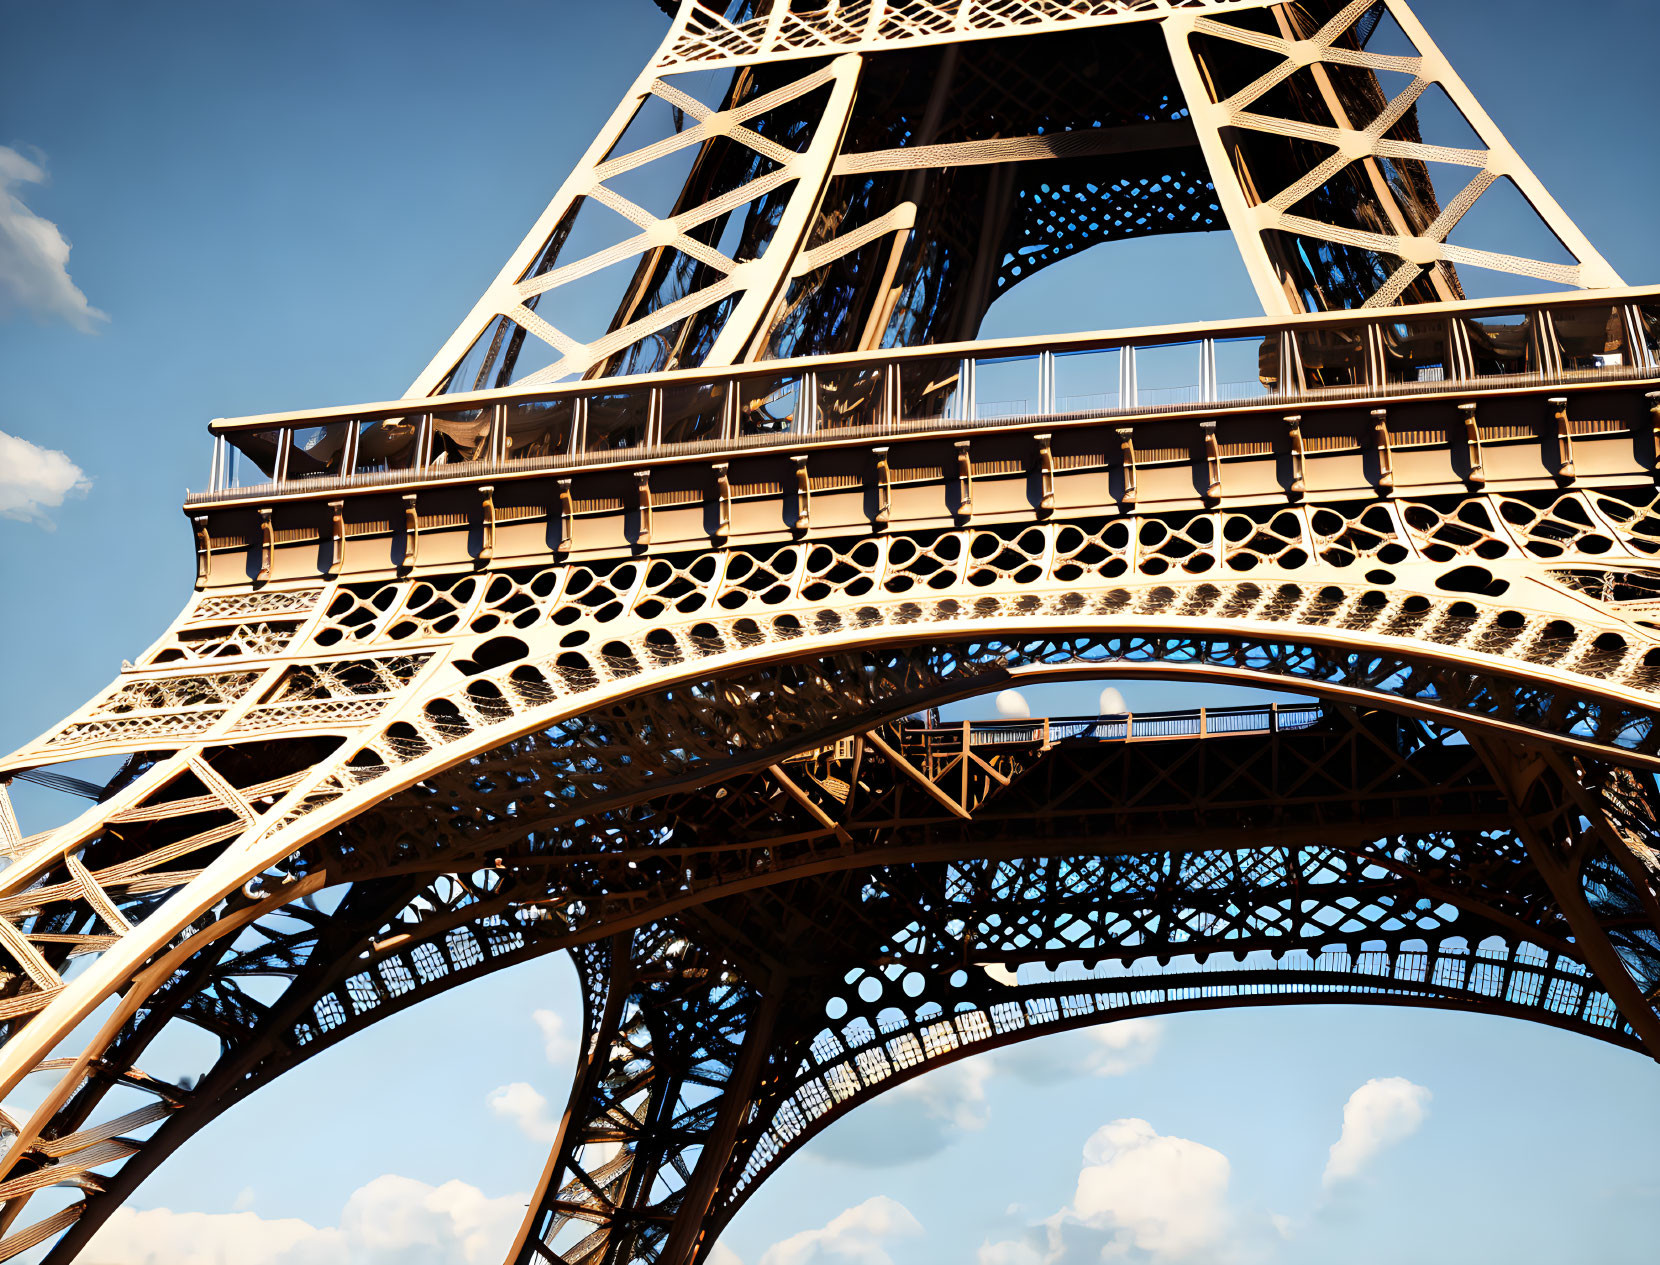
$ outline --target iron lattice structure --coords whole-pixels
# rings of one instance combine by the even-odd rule
[[[213,486],[189,498],[198,585],[177,622],[93,701],[0,766],[89,801],[71,822],[25,838],[0,787],[0,1086],[6,1090],[0,1260],[58,1237],[49,1259],[66,1262],[155,1166],[217,1114],[314,1053],[442,990],[542,953],[571,950],[584,981],[584,1043],[569,1108],[512,1261],[695,1264],[751,1191],[814,1132],[884,1089],[948,1060],[1081,1023],[1207,1007],[1340,1001],[1455,1008],[1545,1022],[1660,1058],[1660,353],[1660,291],[1622,288],[1466,93],[1402,3],[867,1],[823,7],[683,3],[651,64],[496,284],[402,400],[218,422]],[[995,295],[1062,258],[1115,237],[1228,226],[1268,310],[1241,322],[991,343],[968,341]],[[1318,698],[1297,706],[990,725],[940,725],[934,708],[1013,683],[1117,675],[1260,684]],[[1530,260],[1453,237],[1496,187],[1518,190],[1573,261]],[[182,1084],[142,1070],[157,1036],[182,1024],[217,1038],[218,1058]],[[582,338],[559,290],[610,271],[621,281],[611,327]],[[1583,289],[1486,303],[1463,296],[1473,268]],[[1441,146],[1418,112],[1433,88],[1456,106],[1478,144]],[[660,215],[629,194],[631,175],[675,161]],[[76,762],[114,755],[121,772],[93,784]],[[1173,356],[1192,371],[1177,389],[1152,383]],[[1431,165],[1464,173],[1443,200]]]

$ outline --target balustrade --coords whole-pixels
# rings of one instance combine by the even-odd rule
[[[431,412],[408,400],[355,409],[218,421],[210,490],[190,495],[189,504],[233,497],[615,461],[625,449],[649,456],[752,448],[799,441],[1005,425],[1027,421],[1130,417],[1280,403],[1315,403],[1441,391],[1654,377],[1660,364],[1660,288],[1563,299],[1450,304],[1379,316],[1346,314],[923,348],[666,374],[521,392],[497,391],[434,398]]]
[[[1326,712],[1318,702],[1189,709],[1153,713],[967,722],[954,724],[931,723],[906,727],[904,745],[934,753],[944,750],[961,751],[965,738],[970,747],[1012,744],[1051,744],[1068,740],[1120,741],[1236,734],[1270,733],[1308,728],[1316,724]]]

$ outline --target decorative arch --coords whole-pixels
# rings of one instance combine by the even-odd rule
[[[1059,801],[1055,783],[1074,784],[1088,748],[1010,752],[973,773],[966,820],[942,801],[942,786],[954,780],[904,748],[891,719],[859,739],[864,780],[881,782],[897,802],[871,806],[930,836],[910,843],[868,822],[819,821],[834,807],[835,771],[809,762],[834,760],[835,733],[825,728],[750,759],[715,763],[702,777],[666,782],[650,801],[631,793],[592,803],[580,828],[525,833],[519,822],[502,827],[494,840],[445,841],[422,869],[353,876],[346,900],[328,918],[272,907],[260,925],[268,930],[286,919],[291,933],[250,950],[204,959],[147,1001],[149,1029],[109,1048],[106,1058],[137,1059],[147,1038],[174,1016],[229,1034],[222,1062],[203,1083],[199,1105],[178,1111],[92,1207],[111,1208],[158,1162],[214,1114],[318,1050],[409,1004],[509,963],[567,946],[576,950],[585,976],[591,1057],[575,1093],[599,1095],[610,1072],[592,1062],[593,1053],[619,1049],[599,1026],[607,1015],[651,1014],[688,1030],[716,1017],[729,1026],[721,1057],[693,1078],[706,1087],[728,1085],[778,980],[756,978],[755,961],[730,961],[731,945],[699,945],[700,910],[732,908],[762,896],[769,907],[818,909],[861,889],[967,864],[1022,873],[1022,867],[1119,865],[1165,892],[1182,867],[1157,875],[1135,867],[1166,865],[1188,845],[1161,806],[1161,823],[1140,833],[1121,824],[1122,850],[1102,846],[1101,821],[1127,821],[1122,810],[1094,807],[1066,837],[1039,840],[976,833],[976,814],[995,798],[999,778],[1026,788],[1029,804]],[[908,1014],[888,1017],[864,1003],[863,1036],[822,1016],[816,1028],[801,1029],[801,1015],[774,1011],[764,1022],[779,1046],[752,1070],[756,1116],[727,1140],[733,1168],[707,1176],[706,1241],[765,1175],[830,1119],[928,1064],[1074,1023],[1126,1013],[1164,1013],[1200,1005],[1284,1004],[1297,999],[1462,1008],[1529,1018],[1638,1049],[1642,1040],[1585,962],[1585,951],[1509,808],[1510,795],[1478,751],[1453,726],[1420,716],[1382,724],[1375,712],[1340,704],[1326,707],[1321,726],[1275,734],[1271,764],[1304,746],[1304,764],[1345,763],[1334,751],[1396,752],[1396,767],[1373,770],[1371,794],[1387,782],[1394,829],[1384,835],[1355,800],[1344,825],[1344,797],[1330,785],[1305,798],[1323,824],[1290,815],[1249,826],[1216,852],[1218,864],[1261,863],[1279,885],[1294,874],[1297,887],[1322,874],[1359,885],[1343,899],[1373,901],[1410,873],[1420,900],[1431,869],[1530,875],[1525,890],[1498,886],[1486,893],[1453,884],[1435,899],[1490,934],[1401,923],[1370,948],[1381,924],[1322,927],[1280,937],[1266,924],[1247,938],[1224,934],[1156,943],[1103,924],[1098,941],[961,949],[965,965],[933,978]],[[734,849],[727,823],[747,819],[737,806],[789,760],[784,776],[797,792],[782,803],[775,785],[764,798],[774,802],[756,837]],[[235,988],[240,972],[275,968],[286,952],[294,981],[291,994],[262,1015]],[[632,890],[617,880],[650,852],[674,854],[697,866],[697,891],[670,892],[666,872],[645,866]],[[700,1113],[668,1130],[689,1149],[706,1149],[721,1114],[699,1097]],[[674,835],[674,822],[716,821],[727,847],[700,850]],[[416,803],[394,796],[355,818],[370,834],[390,825]],[[353,841],[323,836],[313,848],[318,879],[356,851]],[[660,995],[651,1005],[610,994],[644,980],[694,1009],[677,1020]],[[1099,893],[1123,888],[1122,914],[1146,905],[1128,879],[1107,881],[1098,874],[1086,904],[1107,909]],[[1596,831],[1577,823],[1581,809],[1564,784],[1556,786],[1563,826],[1579,846]],[[1182,767],[1176,748],[1166,743],[1118,782],[1149,783],[1147,759]],[[493,775],[488,756],[453,763],[454,776],[478,785]],[[1025,960],[1042,978],[1006,983],[983,967]],[[1602,910],[1610,935],[1630,953],[1631,912]],[[574,1140],[550,1170],[590,1184]],[[612,892],[585,924],[549,913]],[[677,1173],[674,1148],[657,1136],[646,1147],[647,1157]],[[66,1260],[97,1224],[93,1216],[63,1240],[57,1259]],[[1613,851],[1606,852],[1594,876],[1601,892],[1620,876]],[[1254,751],[1232,774],[1247,777],[1251,758],[1261,760],[1262,737],[1232,739],[1232,745]],[[548,858],[557,857],[567,877],[564,894],[546,889]],[[1094,960],[1082,978],[1056,972],[1054,962]],[[622,1200],[605,1213],[636,1225],[639,1208]],[[864,961],[892,957],[897,940],[864,948]],[[827,1006],[859,981],[840,980],[819,995]],[[616,954],[656,944],[619,974]],[[543,1194],[568,1213],[572,1195],[556,1184]],[[811,852],[816,837],[824,855],[785,857],[779,840]],[[533,764],[520,749],[500,752],[501,767]],[[1221,735],[1191,740],[1183,747],[1220,752]],[[1134,963],[1168,959],[1155,977],[1135,973]],[[549,1221],[534,1233],[543,1242],[569,1232]],[[639,1076],[639,1030],[624,1061]],[[1098,744],[1126,762],[1135,744]],[[730,983],[714,997],[705,987],[716,975]],[[615,1110],[608,1105],[597,1128],[612,1130]],[[1049,761],[1049,783],[1028,782]],[[432,819],[404,825],[429,835]],[[1626,900],[1640,904],[1638,889],[1625,883]],[[443,778],[428,778],[428,790],[442,792]],[[1402,785],[1414,759],[1427,762]],[[1032,907],[1064,912],[1037,897]],[[1409,835],[1418,851],[1403,862]],[[835,847],[838,829],[853,846]],[[1251,905],[1266,908],[1267,887]],[[936,837],[949,824],[962,835]],[[464,858],[469,872],[449,873]],[[1161,996],[1136,999],[1152,986]],[[1201,833],[1218,835],[1214,819]],[[401,923],[400,910],[420,914]]]

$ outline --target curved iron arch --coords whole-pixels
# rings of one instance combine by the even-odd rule
[[[1486,1009],[1536,1019],[1636,1048],[1638,1042],[1627,1026],[1621,1025],[1606,998],[1593,1002],[1594,983],[1571,955],[1563,956],[1561,932],[1549,934],[1541,927],[1535,937],[1559,946],[1547,953],[1553,986],[1579,988],[1580,1008],[1563,1008],[1558,997],[1555,1006],[1516,1004],[1500,992],[1499,996],[1442,984],[1395,980],[1392,972],[1360,986],[1380,989],[1377,993],[1361,993],[1362,998],[1408,1004]],[[149,1170],[205,1120],[309,1054],[362,1027],[350,1021],[336,1033],[320,1030],[304,1043],[296,1042],[291,1034],[286,1041],[265,1047],[268,1064],[259,1068],[246,1057],[233,1059],[198,1088],[203,1097],[193,1110],[179,1112],[126,1168],[116,1175],[107,1199],[95,1201],[94,1208],[111,1208]],[[562,947],[554,936],[539,941],[527,934],[516,944],[510,943],[509,928],[495,915],[486,915],[471,925],[480,944],[490,946],[472,967],[462,967],[430,988],[419,988],[405,996],[383,995],[368,1013],[370,1021],[485,971]],[[1297,994],[1311,999],[1340,1000],[1353,998],[1351,986],[1333,986],[1329,963],[1324,971],[1312,965],[1300,974],[1288,968],[1252,982],[1262,987],[1261,993],[1242,995],[1222,1004],[1249,1004],[1283,995],[1284,989],[1316,989],[1322,991]],[[56,1259],[66,1259],[93,1229],[100,1215],[89,1215],[84,1228],[71,1233]],[[769,1168],[824,1123],[814,1120],[806,1131],[790,1139],[787,1147],[775,1151],[765,1167]],[[1145,988],[1146,980],[1128,976],[1116,982],[1101,982],[1095,991],[1109,991],[1129,985]],[[408,876],[359,884],[372,889],[377,882],[394,889],[401,883],[406,891],[419,884]],[[706,899],[731,901],[741,893],[734,887],[712,889]],[[360,949],[341,941],[334,951],[348,962],[355,960]],[[1209,1002],[1190,996],[1173,1001],[1173,1009]],[[756,1182],[755,1173],[734,1193],[739,1201]],[[1513,928],[1509,931],[1512,959],[1523,931]],[[801,878],[793,873],[776,880],[800,886]],[[903,851],[887,859],[900,865],[907,861]],[[848,857],[841,864],[841,869],[857,868],[858,862]],[[1443,962],[1457,961],[1457,953],[1440,954]],[[479,924],[494,916],[497,925],[488,929]],[[361,915],[353,913],[347,920],[358,926]],[[535,924],[520,924],[520,931],[535,930]],[[293,1004],[285,1008],[291,1018],[297,1011]],[[1265,968],[1258,963],[1254,973],[1260,977]],[[187,997],[181,1009],[189,1018]],[[1264,952],[1265,947],[1252,947],[1250,952]],[[618,927],[614,923],[609,932],[614,937]],[[337,920],[341,920],[342,910],[335,910]],[[1399,955],[1385,955],[1398,962]],[[1226,941],[1220,951],[1229,952]],[[1036,1024],[1032,1030],[1048,1030]],[[643,926],[636,935],[647,933]],[[1485,965],[1495,965],[1491,957]],[[972,1048],[992,1048],[975,1044]],[[383,972],[383,980],[392,978]]]

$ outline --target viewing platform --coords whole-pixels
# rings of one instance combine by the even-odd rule
[[[1400,400],[1489,397],[1651,382],[1660,377],[1660,286],[1433,305],[1371,313],[1339,312],[1035,338],[980,341],[576,382],[561,386],[496,390],[217,420],[210,487],[186,496],[187,508],[612,467],[654,466],[791,448],[804,453],[895,437],[923,438],[1052,428],[1056,434],[1103,421],[1215,419],[1224,444],[1236,421],[1265,410],[1297,409],[1298,417]]]
[[[973,747],[1026,744],[1047,747],[1066,741],[1138,741],[1266,734],[1314,727],[1327,712],[1320,703],[1289,703],[1175,710],[1078,717],[1044,717],[946,722],[931,717],[926,723],[907,723],[903,731],[905,746],[931,753]]]

